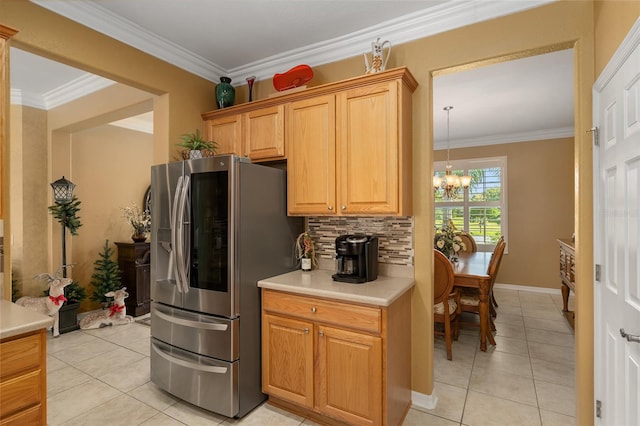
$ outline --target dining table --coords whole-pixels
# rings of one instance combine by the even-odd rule
[[[490,262],[493,252],[488,252],[478,251],[476,252],[459,252],[457,261],[453,261],[454,279],[454,286],[461,288],[473,288],[479,290],[480,349],[485,352],[487,348],[487,338],[494,347],[496,343],[491,330],[489,317],[490,313],[489,309],[490,297],[491,278],[488,272]]]

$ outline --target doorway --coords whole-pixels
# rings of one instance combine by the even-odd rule
[[[445,106],[453,106],[450,115],[449,157],[452,163],[459,160],[470,162],[501,156],[507,157],[506,190],[508,194],[508,203],[503,214],[508,215],[508,250],[503,259],[496,286],[498,296],[501,290],[506,303],[498,309],[497,325],[499,337],[501,326],[510,334],[509,320],[522,321],[524,335],[503,336],[525,342],[535,382],[540,388],[559,389],[564,385],[573,394],[575,352],[572,331],[562,314],[558,260],[558,238],[570,239],[574,232],[574,128],[574,51],[565,47],[560,50],[547,53],[531,52],[512,58],[503,58],[487,63],[470,64],[434,73],[433,85],[434,161],[447,162],[447,130]],[[556,355],[538,350],[542,345],[537,336],[542,333],[554,336]],[[533,87],[536,78],[551,79],[549,97],[545,99],[543,89]],[[543,366],[557,370],[566,380],[562,383],[553,383],[553,378],[543,372]],[[518,311],[512,302],[519,289],[529,291]],[[553,302],[537,310],[531,307],[544,300]],[[495,354],[503,351],[504,343],[516,344],[507,340],[493,349]],[[573,416],[575,403],[572,396],[569,412],[564,415]],[[551,104],[561,106],[560,111],[551,112]],[[514,81],[511,88],[503,90],[501,85]],[[523,123],[520,129],[511,126],[519,121]],[[459,204],[463,207],[470,201],[462,199]],[[536,121],[536,111],[540,111],[540,121]],[[533,71],[539,64],[540,72]]]
[[[17,295],[40,296],[40,283],[31,278],[41,272],[53,273],[60,264],[61,254],[60,226],[52,220],[47,207],[53,204],[48,184],[64,175],[76,184],[75,194],[81,202],[79,215],[83,225],[76,236],[67,236],[67,261],[76,265],[69,274],[88,290],[94,262],[105,240],[130,240],[129,227],[121,217],[119,207],[135,204],[142,205],[145,191],[150,181],[149,168],[153,160],[153,126],[134,128],[119,121],[152,113],[154,106],[153,95],[11,47],[12,62],[11,142],[11,227],[14,243],[12,250],[12,267],[14,284],[18,289]],[[67,76],[59,80],[53,78],[60,75]]]

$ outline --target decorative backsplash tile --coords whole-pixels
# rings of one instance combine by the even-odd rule
[[[335,240],[338,236],[346,234],[364,234],[377,236],[379,241],[379,251],[378,258],[380,263],[413,266],[413,232],[414,226],[413,217],[308,217],[309,231],[315,242],[316,253],[320,259],[335,259]]]

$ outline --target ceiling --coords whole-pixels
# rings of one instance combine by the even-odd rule
[[[374,39],[389,40],[392,46],[466,25],[542,5],[553,0],[508,1],[504,0],[475,1],[471,0],[239,0],[234,1],[212,0],[86,0],[82,1],[50,0],[30,0],[35,3],[216,83],[221,76],[228,76],[239,85],[250,75],[269,82],[274,74],[283,72],[299,64],[314,66],[369,52]],[[451,104],[450,129],[451,147],[573,136],[573,51],[568,50],[506,62],[434,78],[434,136],[436,148],[446,147],[446,114],[442,108]],[[11,65],[12,102],[45,109],[50,109],[114,83],[101,77],[12,48]]]

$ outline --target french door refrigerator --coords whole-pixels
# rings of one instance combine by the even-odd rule
[[[286,217],[286,175],[283,169],[250,163],[248,159],[234,156],[217,156],[153,166],[151,172],[152,227],[151,250],[151,380],[166,391],[192,404],[229,417],[242,417],[266,399],[261,390],[261,337],[259,280],[293,270],[296,266],[294,242],[304,225],[302,218]]]

